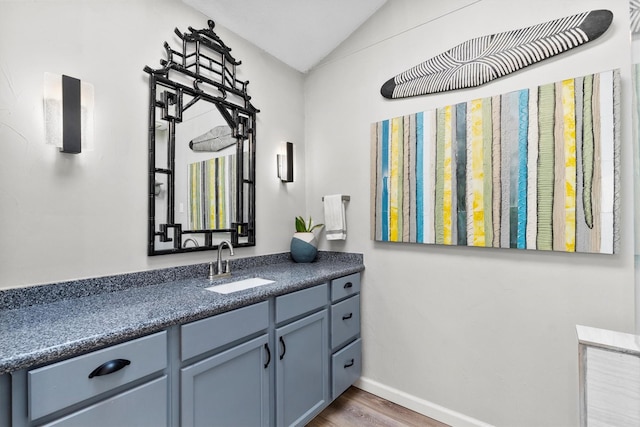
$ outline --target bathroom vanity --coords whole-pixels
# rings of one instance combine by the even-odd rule
[[[215,425],[279,426],[304,425],[359,378],[361,369],[360,308],[360,275],[364,268],[361,256],[334,254],[309,264],[297,264],[280,257],[263,259],[261,264],[235,270],[231,278],[215,282],[199,277],[175,280],[0,310],[0,320],[8,330],[0,340],[0,426],[71,425],[111,426],[115,425],[182,426]],[[274,282],[224,295],[207,289],[214,285],[250,277],[261,277]]]

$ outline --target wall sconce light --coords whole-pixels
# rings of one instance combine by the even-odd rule
[[[93,147],[93,133],[94,89],[92,84],[82,82],[78,79],[64,75],[45,73],[44,82],[44,104],[45,138],[47,143],[59,147],[61,152],[75,154],[85,151],[90,151]]]
[[[282,145],[282,152],[277,155],[277,166],[278,176],[282,182],[293,182],[293,143],[287,142]]]
[[[154,186],[154,195],[159,197],[162,192],[162,188],[163,184],[162,182],[155,181]]]

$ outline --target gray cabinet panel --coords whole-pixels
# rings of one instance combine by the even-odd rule
[[[326,305],[328,297],[328,284],[321,285],[280,296],[276,298],[276,323],[280,323],[308,313]]]
[[[299,320],[276,330],[276,340],[278,348],[276,370],[276,410],[278,426],[294,426],[303,425],[319,412],[329,402],[328,383],[328,314],[326,309]]]
[[[86,399],[100,394],[163,369],[167,366],[167,347],[166,332],[159,333],[134,340],[30,371],[28,375],[28,395],[30,419],[34,420]],[[127,359],[130,364],[115,372],[106,375],[89,378],[89,374],[95,369],[105,363],[117,359]]]
[[[361,375],[362,364],[361,347],[361,339],[358,339],[332,356],[332,399],[336,399],[341,394],[357,380]]]
[[[181,370],[181,427],[195,426],[250,427],[269,426],[269,366],[265,367],[269,360],[269,356],[265,346],[268,342],[268,335],[266,334],[257,338],[187,367]]]
[[[331,347],[334,349],[355,337],[360,333],[360,296],[357,295],[335,304],[331,308]]]
[[[159,427],[168,425],[167,390],[167,376],[158,379],[108,399],[46,425],[53,427],[112,427],[116,426],[121,427]]]
[[[356,294],[360,292],[360,273],[356,273],[350,275],[338,278],[331,281],[331,301],[334,302],[339,300]]]
[[[183,361],[250,335],[267,329],[269,324],[268,311],[268,301],[260,303],[238,309],[181,326],[181,357]]]
[[[11,423],[11,380],[9,374],[0,375],[0,427],[9,427]]]

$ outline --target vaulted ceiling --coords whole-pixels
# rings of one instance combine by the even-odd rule
[[[216,23],[232,31],[292,67],[304,73],[311,69],[333,50],[384,4],[388,0],[182,0],[187,4],[202,12]]]

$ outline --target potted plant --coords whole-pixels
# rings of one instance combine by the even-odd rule
[[[301,263],[311,262],[316,259],[317,251],[317,241],[313,232],[316,228],[321,228],[324,224],[319,224],[313,225],[312,219],[310,216],[308,223],[300,216],[295,217],[295,227],[296,231],[292,238],[290,248],[291,255],[294,261]]]

